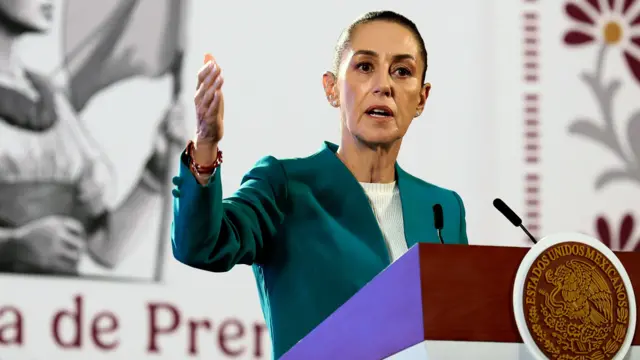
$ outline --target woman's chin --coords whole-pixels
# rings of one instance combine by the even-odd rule
[[[379,145],[390,144],[400,139],[401,137],[397,131],[382,129],[368,129],[364,132],[359,136],[358,135],[359,140],[367,144],[374,145]]]

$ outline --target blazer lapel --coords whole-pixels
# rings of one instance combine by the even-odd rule
[[[317,153],[319,172],[315,180],[320,192],[326,192],[324,196],[339,197],[333,202],[338,208],[326,209],[335,216],[345,220],[344,224],[353,234],[358,234],[372,251],[379,256],[384,263],[390,264],[390,255],[382,233],[368,198],[363,189],[354,176],[336,155],[338,146],[326,141],[321,151]]]
[[[402,205],[405,236],[408,248],[410,248],[419,242],[426,243],[440,243],[434,224],[433,215],[433,205],[438,204],[437,192],[432,190],[433,185],[425,184],[411,175],[407,173],[396,164],[396,171],[398,180],[398,184]]]
[[[340,188],[339,192],[341,199],[335,203],[345,207],[330,210],[336,215],[345,218],[353,233],[361,235],[372,250],[389,264],[390,260],[387,246],[368,199],[362,188],[355,178],[343,163],[335,156],[338,146],[329,142],[324,142],[324,146],[317,154],[318,166],[320,170],[316,179],[319,189],[327,190],[327,195],[336,193],[336,187]],[[407,173],[396,163],[396,173],[402,206],[405,237],[408,248],[410,248],[419,242],[426,243],[440,243],[433,221],[433,206],[437,203],[443,203],[442,192],[435,186],[424,182]]]

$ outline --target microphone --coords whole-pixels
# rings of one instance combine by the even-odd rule
[[[434,225],[437,231],[438,237],[442,245],[443,244],[444,246],[444,242],[442,236],[441,231],[444,225],[443,214],[442,206],[440,204],[436,204],[433,206],[434,224]]]
[[[500,198],[496,198],[493,202],[494,207],[514,225],[514,226],[519,227],[524,231],[531,241],[535,244],[537,243],[537,240],[528,230],[522,223],[522,221],[519,216],[503,202]]]

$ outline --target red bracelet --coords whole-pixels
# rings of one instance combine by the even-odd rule
[[[219,167],[223,163],[222,151],[218,148],[216,158],[211,165],[201,165],[196,163],[194,159],[194,149],[195,145],[193,141],[189,141],[187,148],[187,154],[190,160],[190,169],[199,175],[209,175],[213,173],[217,167]]]

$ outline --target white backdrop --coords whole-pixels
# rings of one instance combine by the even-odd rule
[[[596,49],[568,50],[562,43],[562,35],[570,24],[559,2],[541,4],[502,0],[442,2],[409,0],[354,2],[327,0],[320,2],[229,2],[190,0],[182,98],[190,134],[194,129],[192,97],[197,72],[206,51],[215,55],[225,75],[225,137],[221,146],[225,155],[223,187],[228,195],[257,159],[269,153],[278,157],[304,156],[319,148],[323,140],[338,141],[338,113],[325,102],[320,77],[331,65],[333,47],[340,31],[362,12],[380,9],[396,10],[414,20],[424,36],[429,54],[428,80],[434,85],[424,114],[415,121],[404,142],[399,163],[411,173],[430,182],[456,190],[465,202],[470,243],[527,246],[521,233],[492,208],[491,201],[500,196],[528,221],[541,225],[539,234],[563,230],[593,232],[594,215],[606,212],[617,235],[620,215],[640,203],[638,181],[595,193],[594,178],[612,160],[606,150],[567,134],[567,126],[576,117],[598,112],[578,77],[580,70],[592,68]],[[195,341],[197,351],[191,358],[266,358],[270,351],[250,267],[239,267],[226,274],[203,273],[176,263],[168,250],[165,266],[165,281],[161,285],[0,276],[0,305],[20,308],[24,321],[23,345],[0,345],[0,360],[85,359],[168,359],[189,358],[189,319],[210,321],[210,329],[201,328]],[[151,134],[170,102],[170,77],[152,80],[139,78],[119,82],[96,97],[80,115],[117,168],[120,196],[131,187],[151,143]],[[84,295],[83,343],[80,349],[63,350],[52,341],[51,317],[57,309],[71,307],[76,294]],[[48,74],[61,62],[59,22],[49,34],[28,37],[20,45],[20,54],[26,65]],[[531,84],[523,82],[523,13],[529,9],[541,13],[541,81]],[[523,99],[526,92],[541,93],[542,163],[525,164]],[[149,301],[172,303],[182,314],[177,331],[157,337],[161,348],[158,354],[149,353]],[[97,349],[91,342],[91,317],[101,310],[113,311],[120,321],[116,335],[104,335],[105,340],[119,339],[119,346],[110,352]],[[149,272],[155,237],[140,235],[140,246],[114,273]],[[525,177],[528,171],[541,176],[542,218],[525,215]],[[621,114],[629,112],[640,92],[619,59],[609,65],[627,79],[616,104]],[[11,312],[0,313],[0,328],[15,321]],[[161,326],[169,326],[170,312],[164,309]],[[63,337],[73,336],[67,326]]]

